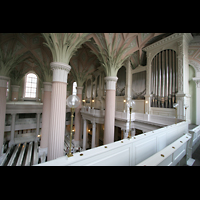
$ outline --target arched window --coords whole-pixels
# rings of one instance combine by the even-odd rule
[[[27,98],[35,98],[37,97],[36,93],[37,95],[37,76],[33,73],[28,73],[25,78],[25,93],[24,97]]]
[[[77,84],[78,83],[74,82],[73,85],[72,95],[76,95],[77,93],[77,88],[76,90]]]

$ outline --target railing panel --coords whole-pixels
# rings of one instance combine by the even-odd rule
[[[174,142],[177,139],[184,135],[183,134],[188,132],[188,122],[183,122],[166,127],[152,131],[136,136],[131,139],[126,139],[105,145],[101,146],[88,150],[79,153],[75,153],[73,157],[68,158],[67,155],[54,160],[40,164],[40,166],[45,165],[43,166],[54,165],[61,165],[65,166],[70,165],[131,165],[133,166],[153,155],[157,152],[161,150],[161,148],[165,148],[170,142]]]

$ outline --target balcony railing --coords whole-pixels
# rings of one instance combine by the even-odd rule
[[[51,166],[56,165],[54,166],[85,165],[87,166],[92,165],[100,165],[98,166],[104,165],[109,166],[114,165],[121,166],[119,165],[130,166],[134,166],[140,163],[151,156],[160,151],[181,137],[188,132],[188,123],[184,121],[179,123],[164,127],[159,129],[135,136],[130,139],[125,139],[112,143],[105,145],[100,146],[92,149],[76,153],[71,157],[64,156],[51,161],[45,162],[36,166]]]

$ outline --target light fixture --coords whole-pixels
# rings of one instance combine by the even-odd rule
[[[129,132],[128,137],[130,140],[131,136],[131,117],[132,109],[135,104],[135,101],[134,101],[131,99],[127,101],[127,107],[129,108],[130,114],[129,128]]]
[[[176,116],[175,120],[175,124],[177,124],[177,107],[180,105],[177,103],[173,103],[173,107],[175,110],[175,118]]]
[[[71,122],[70,137],[70,146],[69,151],[67,155],[69,157],[73,156],[72,152],[71,154],[71,149],[72,137],[73,119],[74,115],[73,115],[75,108],[79,106],[80,102],[81,102],[78,96],[76,95],[71,95],[67,98],[66,103],[68,106],[69,107],[71,108]]]

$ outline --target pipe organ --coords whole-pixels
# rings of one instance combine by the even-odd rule
[[[176,100],[176,96],[175,95],[178,91],[178,87],[177,72],[178,74],[177,59],[176,52],[173,50],[168,49],[160,52],[153,58],[151,65],[151,95],[152,93],[151,107],[172,108],[173,104]]]

